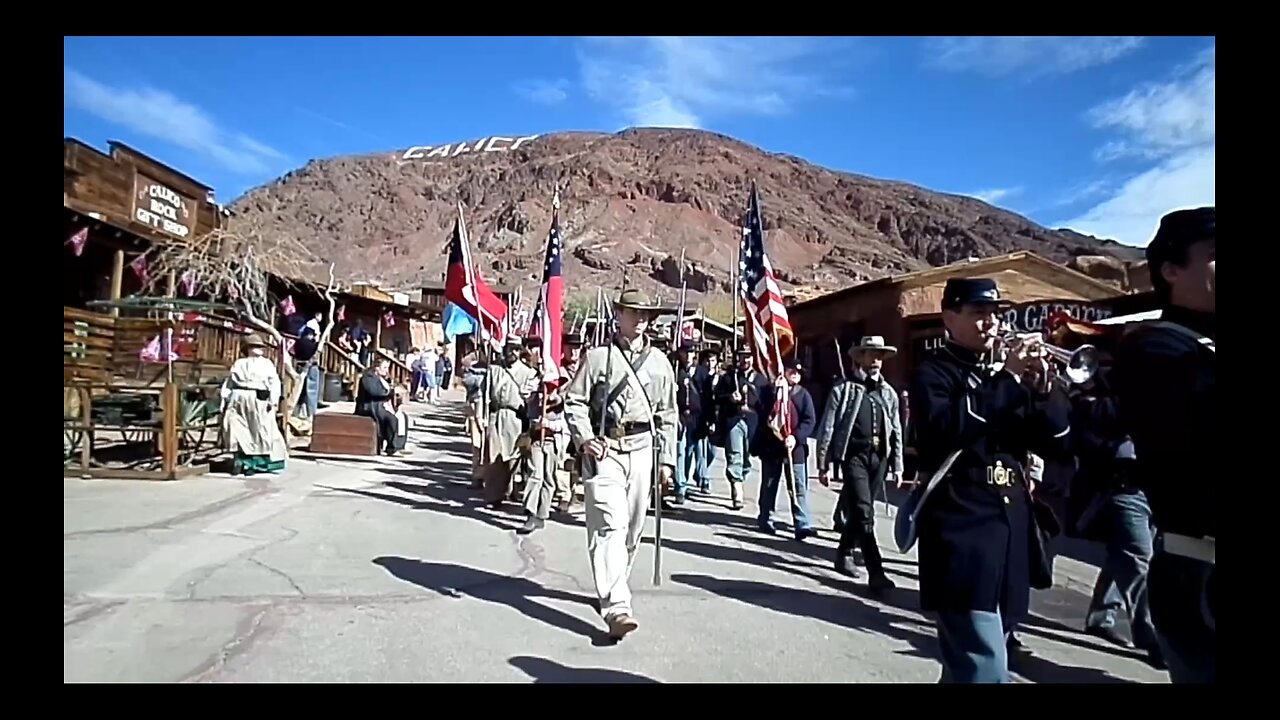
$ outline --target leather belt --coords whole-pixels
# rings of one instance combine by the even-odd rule
[[[624,437],[646,434],[652,432],[652,423],[623,423],[613,427],[607,432],[607,436],[616,439],[620,439]]]

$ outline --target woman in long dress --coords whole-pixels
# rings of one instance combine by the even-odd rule
[[[287,446],[276,419],[276,410],[281,399],[282,390],[280,378],[274,363],[265,356],[266,343],[256,332],[244,339],[242,347],[243,356],[232,365],[229,376],[222,386],[222,434],[228,449],[234,453],[233,473],[249,475],[262,472],[275,473],[283,471],[288,453]]]

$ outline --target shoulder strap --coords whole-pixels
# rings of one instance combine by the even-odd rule
[[[629,372],[611,391],[606,401],[605,408],[611,407],[618,399],[630,381],[634,379],[641,392],[645,394],[646,403],[648,400],[647,394],[637,375],[638,371],[643,365],[652,351],[652,346],[645,348],[631,363],[623,365]],[[614,353],[614,345],[609,344],[609,351]]]
[[[1183,335],[1194,340],[1198,343],[1216,354],[1216,345],[1215,340],[1207,337],[1183,325],[1169,321],[1161,320],[1148,321],[1148,326],[1166,329]]]

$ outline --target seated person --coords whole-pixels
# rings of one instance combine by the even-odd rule
[[[393,387],[389,379],[389,360],[379,358],[361,378],[356,399],[355,414],[372,417],[378,425],[378,440],[381,451],[387,455],[394,455],[403,450],[407,440],[408,418],[400,411],[392,408],[397,404],[394,399],[397,391],[402,393],[402,389]]]

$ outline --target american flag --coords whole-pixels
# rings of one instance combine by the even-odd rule
[[[563,299],[562,263],[563,241],[558,219],[559,197],[558,191],[553,199],[553,217],[545,255],[543,280],[528,336],[541,338],[542,377],[544,384],[558,384],[562,374],[561,362],[562,358]]]
[[[746,341],[753,350],[757,364],[766,376],[777,383],[776,403],[769,419],[769,426],[783,438],[790,434],[788,405],[789,393],[783,374],[783,358],[791,353],[795,345],[794,335],[782,297],[765,250],[762,217],[757,187],[753,182],[749,204],[742,232],[739,266],[739,293],[745,308]]]

